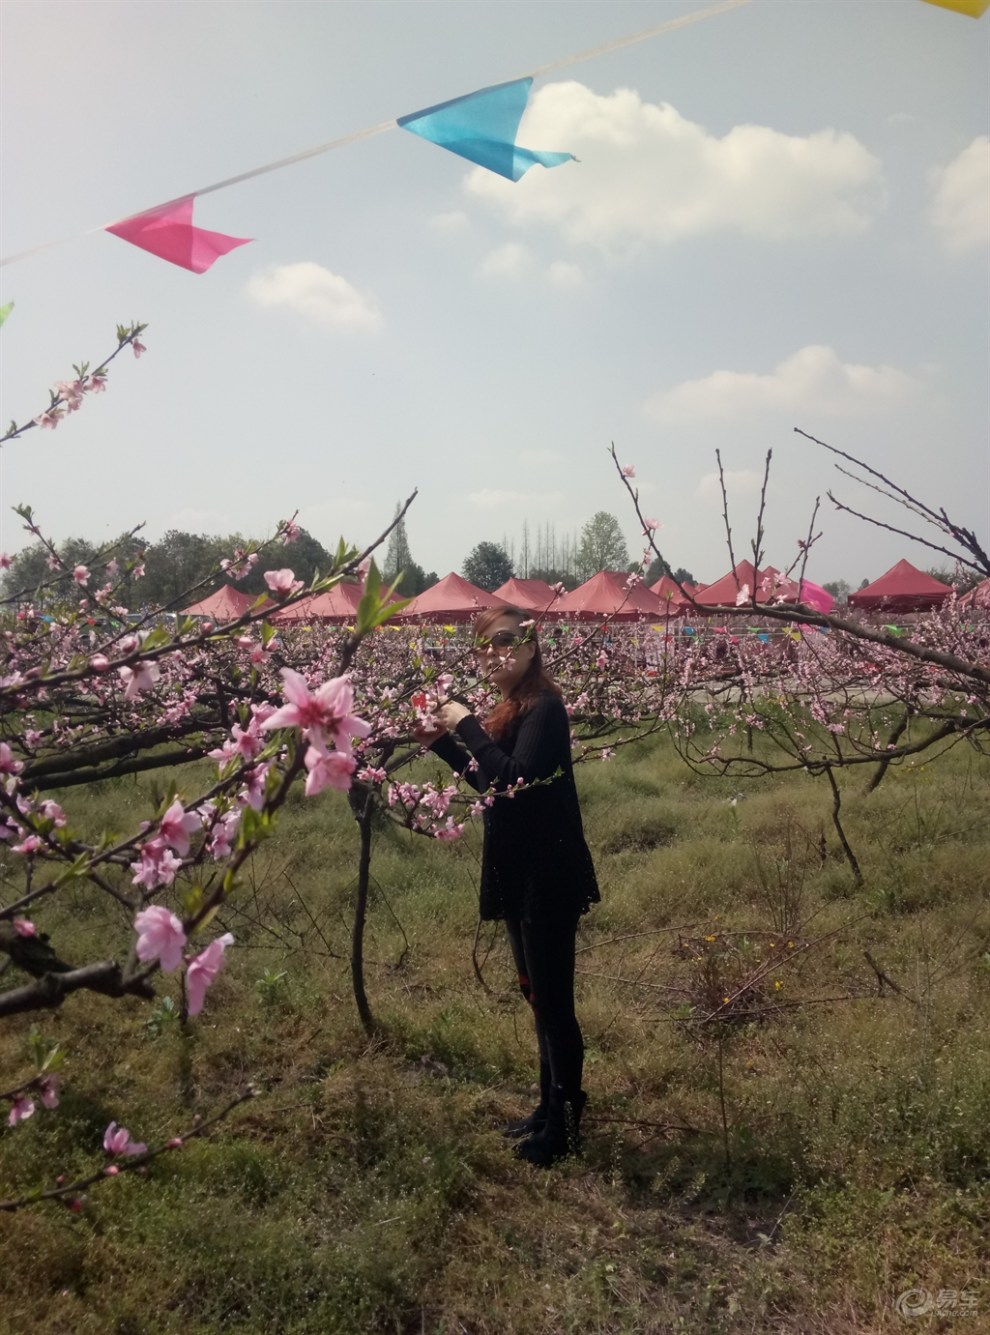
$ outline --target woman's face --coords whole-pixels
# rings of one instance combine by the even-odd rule
[[[509,694],[526,673],[535,654],[535,641],[525,639],[527,627],[521,627],[519,621],[510,615],[500,617],[491,624],[485,633],[477,638],[475,652],[480,675],[495,684],[504,696]]]

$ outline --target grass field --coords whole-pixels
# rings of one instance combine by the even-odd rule
[[[155,1145],[209,1116],[253,1080],[263,1091],[203,1138],[90,1191],[82,1213],[47,1204],[0,1217],[0,1331],[42,1335],[226,1331],[496,1335],[791,1332],[800,1335],[990,1328],[990,820],[990,760],[962,747],[932,763],[894,768],[868,797],[863,771],[845,779],[843,823],[864,875],[857,886],[831,826],[828,787],[799,774],[748,782],[695,775],[657,738],[578,770],[587,829],[604,896],[579,933],[579,1007],[587,1041],[585,1155],[547,1173],[515,1163],[496,1127],[531,1104],[535,1046],[500,933],[475,927],[479,830],[448,846],[383,826],[376,837],[366,985],[382,1037],[369,1043],[356,1018],[348,962],[357,832],[340,795],[293,799],[223,923],[237,941],[199,1019],[184,1029],[168,1006],[79,995],[33,1023],[68,1051],[61,1107],[0,1135],[0,1196],[98,1166],[103,1129],[112,1118]],[[123,908],[82,895],[43,923],[57,940],[93,947],[128,926]],[[124,780],[90,792],[92,824],[121,828],[146,807],[145,780]],[[30,1017],[0,1031],[2,1069],[25,1069]],[[928,1289],[936,1306],[925,1316],[897,1312],[899,1294]]]

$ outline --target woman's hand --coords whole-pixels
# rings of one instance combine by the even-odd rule
[[[433,728],[429,728],[422,724],[417,724],[411,730],[411,735],[414,740],[424,746],[429,747],[432,743],[445,734],[446,730],[444,726]]]
[[[471,710],[457,701],[446,701],[436,712],[437,716],[441,721],[446,729],[453,731],[461,720],[471,714]]]

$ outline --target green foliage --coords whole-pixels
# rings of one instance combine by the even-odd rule
[[[465,579],[488,592],[492,592],[513,577],[514,571],[512,562],[502,545],[490,542],[481,542],[475,546],[465,560],[462,572]]]
[[[577,571],[583,580],[600,571],[621,571],[626,569],[629,563],[628,549],[618,519],[608,512],[598,511],[582,528],[580,544],[577,556]]]

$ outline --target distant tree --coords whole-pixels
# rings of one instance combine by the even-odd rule
[[[291,567],[296,578],[302,580],[309,586],[317,572],[326,573],[332,567],[332,558],[320,542],[304,529],[300,527],[295,541],[285,547],[277,546],[268,551],[239,585],[247,593],[259,594],[267,591],[264,575],[265,571]]]
[[[202,534],[197,535],[177,530],[169,530],[161,540],[148,546],[145,555],[145,578],[134,585],[134,597],[140,605],[168,607],[181,601],[190,589],[208,576],[221,557],[228,554],[226,540]]]
[[[623,570],[629,565],[629,557],[625,540],[617,518],[608,512],[599,511],[583,526],[577,560],[578,573],[584,580],[601,570]]]
[[[421,592],[439,582],[439,577],[436,571],[430,571],[425,573],[421,587],[419,591]]]
[[[926,573],[933,578],[956,589],[960,593],[965,593],[981,581],[981,576],[979,572],[960,566],[951,569],[945,566],[929,568]]]
[[[413,564],[413,560],[407,537],[404,518],[391,530],[382,568],[383,577],[389,581],[394,580],[401,572],[406,570]],[[401,505],[397,505],[395,512],[397,516],[401,511]]]
[[[677,582],[681,584],[689,584],[694,585],[696,582],[695,578],[689,570],[683,567],[678,567],[672,574],[672,578]]]
[[[3,578],[3,589],[5,596],[10,597],[20,593],[30,594],[53,575],[48,563],[48,553],[43,544],[39,542],[23,549],[11,557],[11,564]]]
[[[664,576],[669,576],[671,573],[671,569],[668,563],[662,557],[655,557],[644,574],[644,580],[647,585],[651,585]]]
[[[580,582],[578,578],[570,572],[555,568],[531,567],[528,578],[541,580],[549,585],[553,586],[559,583],[564,585],[565,589],[569,591],[577,587]]]
[[[465,559],[463,570],[464,579],[491,593],[513,576],[513,564],[503,546],[490,542],[480,542]]]
[[[844,580],[829,581],[821,586],[834,598],[837,605],[845,605],[852,590],[850,585]]]
[[[11,557],[11,565],[4,578],[3,589],[7,597],[23,592],[30,597],[42,584],[50,584],[43,597],[50,602],[74,597],[79,592],[73,582],[71,572],[78,565],[91,566],[97,547],[81,537],[71,537],[58,549],[58,555],[66,568],[66,573],[56,579],[56,572],[49,563],[49,552],[43,544],[36,543]]]
[[[422,567],[410,559],[402,569],[397,591],[401,596],[407,598],[415,596],[437,582],[437,577],[433,571],[428,575],[424,572]],[[390,572],[387,577],[390,581],[396,577]]]

